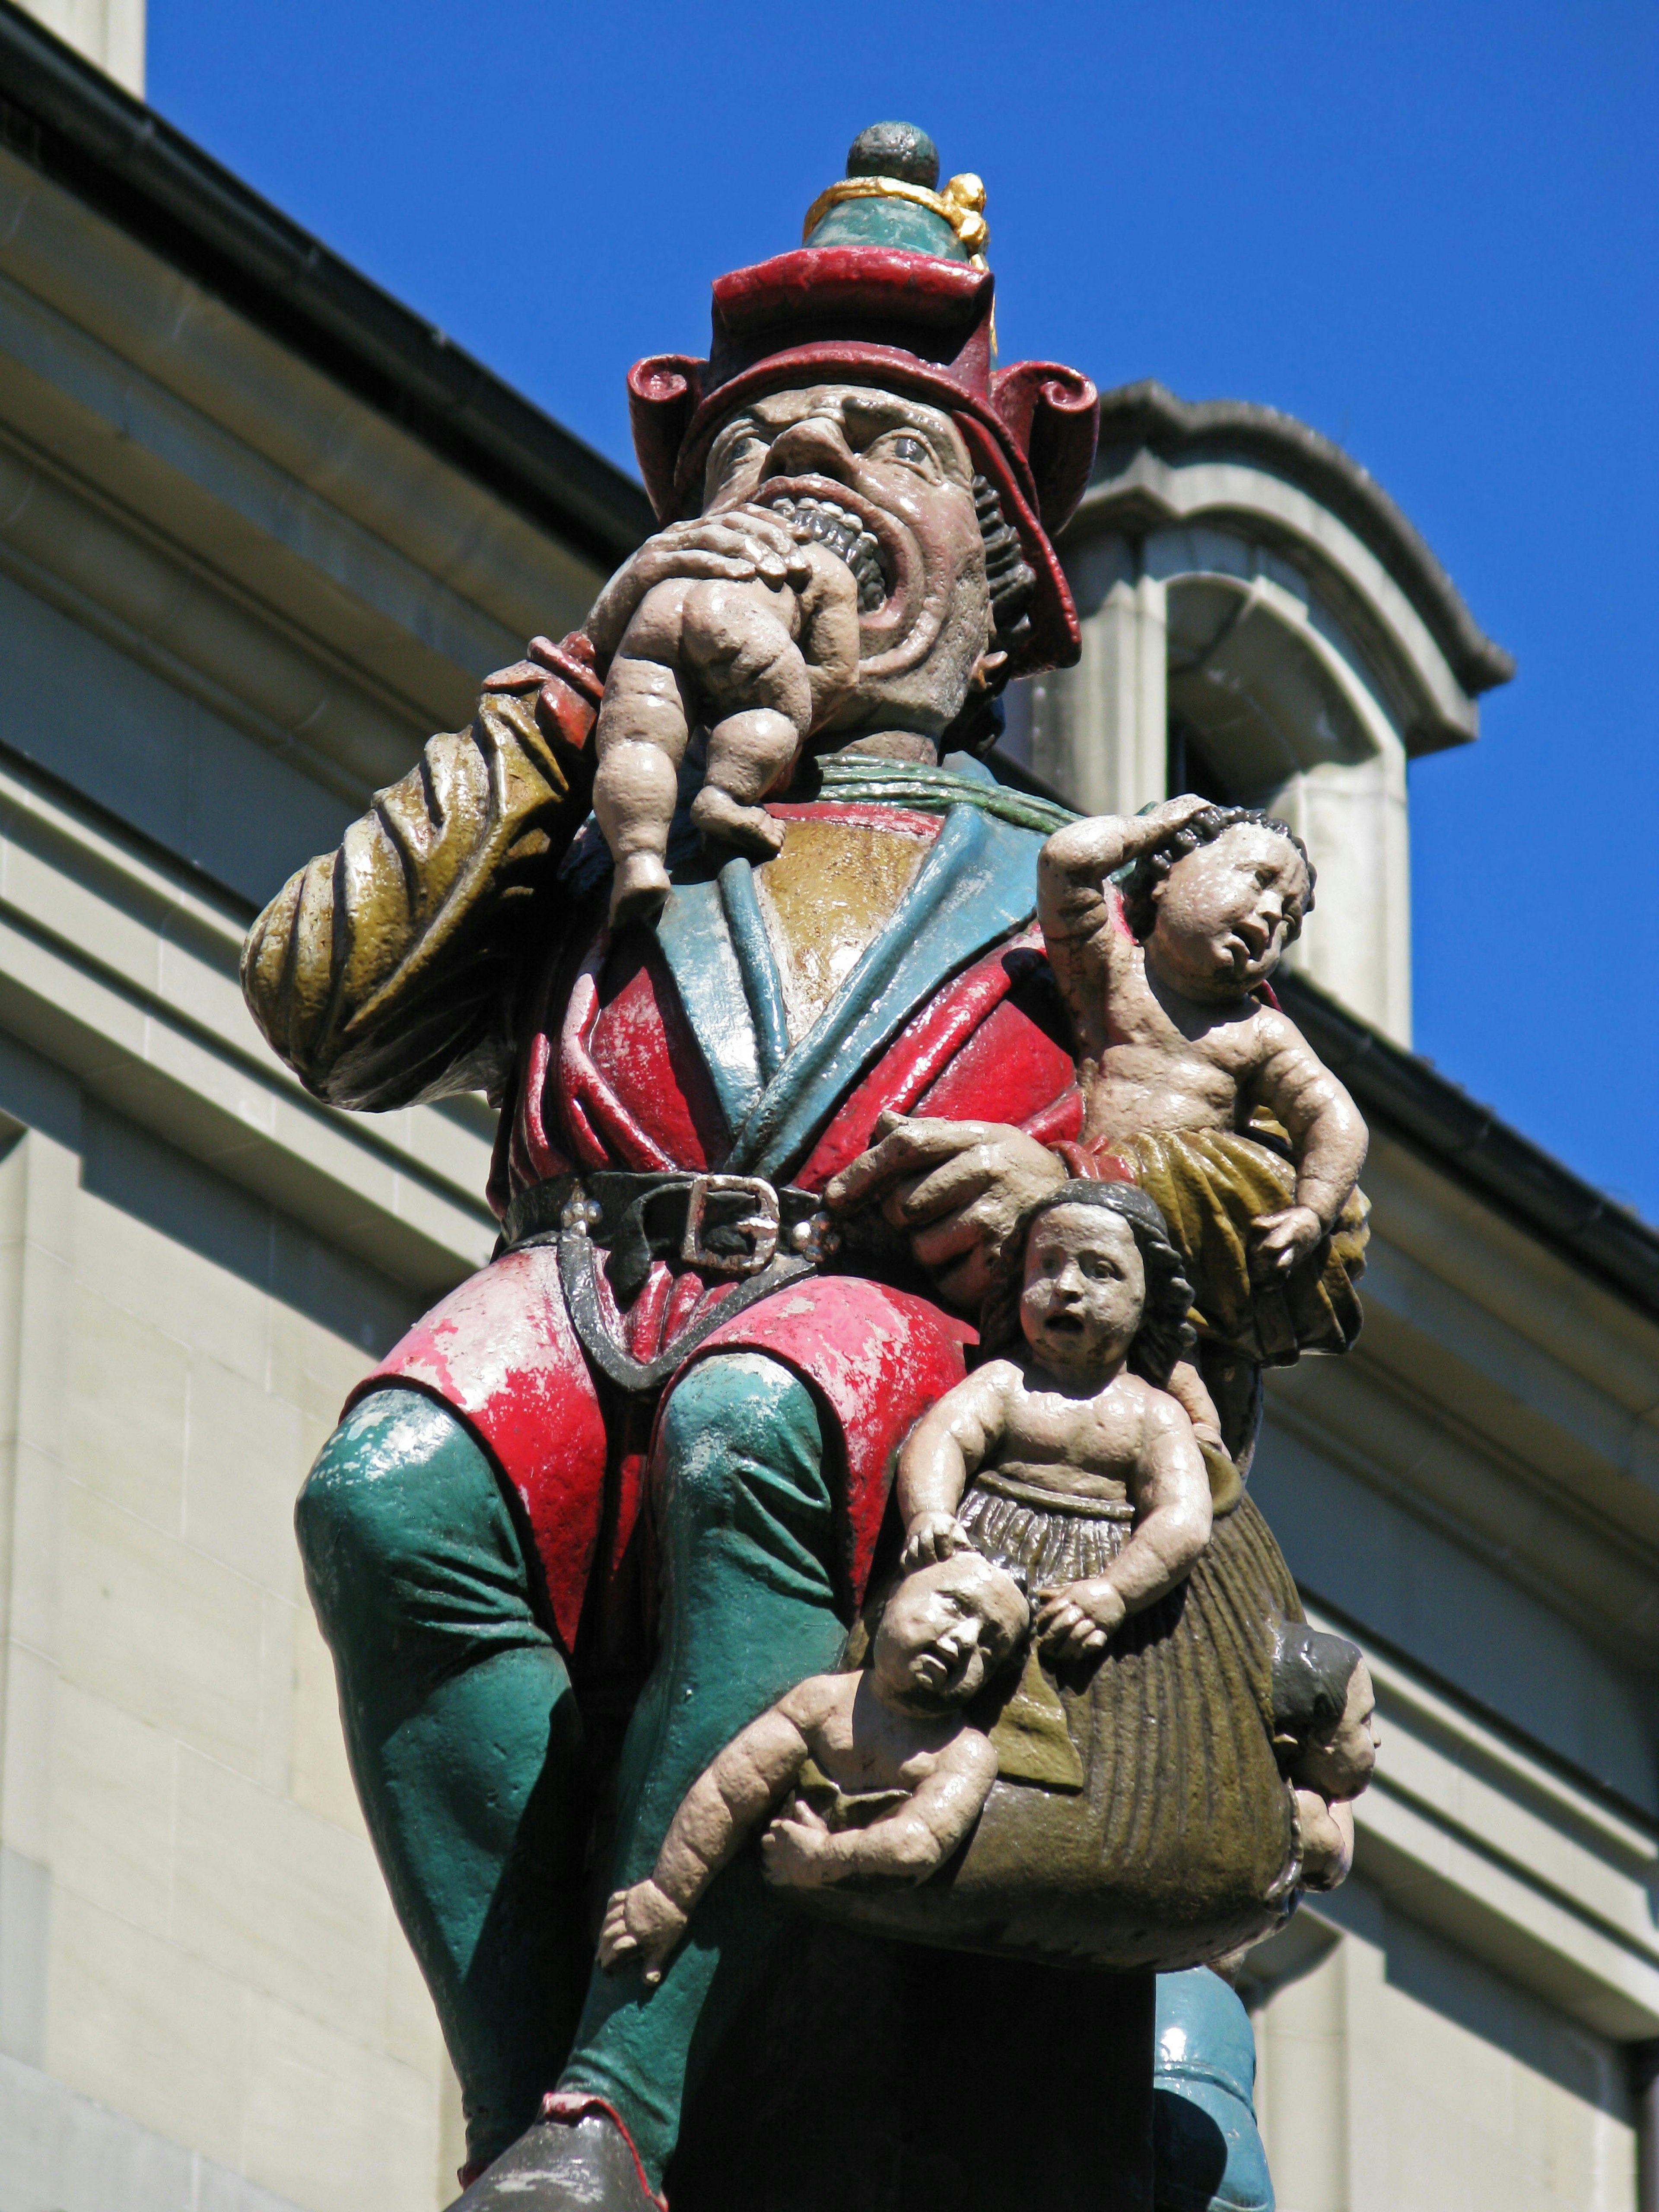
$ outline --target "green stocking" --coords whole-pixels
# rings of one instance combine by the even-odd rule
[[[295,1522],[313,1601],[335,1661],[354,1779],[393,1901],[429,1986],[465,2096],[471,2157],[492,2160],[529,2125],[564,2062],[592,1959],[582,1924],[581,1866],[588,1826],[587,1781],[580,1723],[562,1660],[534,1615],[521,1545],[488,1458],[454,1415],[416,1392],[392,1388],[368,1397],[325,1446],[299,1497]]]
[[[627,1734],[622,1771],[615,1885],[647,1875],[684,1794],[727,1741],[795,1681],[836,1663],[846,1635],[832,1578],[833,1516],[817,1409],[806,1387],[780,1364],[759,1354],[732,1353],[696,1364],[677,1386],[665,1410],[654,1515],[663,1577],[660,1656]],[[782,1911],[764,1890],[750,1853],[720,1876],[695,1912],[688,1936],[655,1990],[647,1993],[637,1966],[594,1976],[562,2087],[602,2095],[624,2118],[655,2187],[677,2140],[682,2104],[782,1923]]]

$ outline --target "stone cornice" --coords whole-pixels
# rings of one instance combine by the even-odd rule
[[[1404,1049],[1298,977],[1287,974],[1279,988],[1282,1000],[1322,1060],[1340,1076],[1369,1120],[1389,1128],[1412,1148],[1585,1272],[1607,1285],[1650,1317],[1659,1319],[1659,1233],[1572,1172],[1416,1055]]]
[[[652,527],[649,506],[639,486],[250,190],[185,138],[5,0],[0,0],[0,134],[13,150],[349,390],[453,461],[522,514],[611,568]]]
[[[1299,486],[1347,525],[1378,558],[1420,614],[1463,689],[1472,696],[1510,680],[1516,670],[1513,658],[1481,631],[1447,573],[1408,519],[1380,485],[1340,447],[1291,416],[1259,404],[1237,401],[1186,403],[1151,379],[1102,394],[1097,482],[1114,477],[1133,448],[1143,446],[1184,463],[1210,457],[1249,460]]]

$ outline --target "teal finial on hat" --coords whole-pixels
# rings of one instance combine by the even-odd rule
[[[883,246],[984,266],[988,233],[983,214],[986,191],[979,178],[968,173],[951,179],[941,193],[937,188],[939,169],[938,149],[927,134],[908,123],[891,121],[875,124],[860,134],[848,152],[846,176],[819,196],[805,216],[802,242],[815,248]]]

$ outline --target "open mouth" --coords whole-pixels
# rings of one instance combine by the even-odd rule
[[[1065,1312],[1048,1316],[1046,1324],[1048,1332],[1054,1334],[1079,1337],[1084,1334],[1085,1325],[1081,1317],[1073,1313]]]
[[[760,494],[757,502],[793,523],[800,533],[823,544],[848,566],[857,586],[860,614],[869,614],[882,607],[889,594],[889,581],[879,539],[864,516],[837,499],[784,483]]]

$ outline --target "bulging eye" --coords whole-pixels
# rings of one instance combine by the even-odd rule
[[[906,434],[896,434],[884,441],[879,449],[880,457],[896,460],[908,466],[926,470],[931,464],[933,457],[927,446],[922,439]]]

